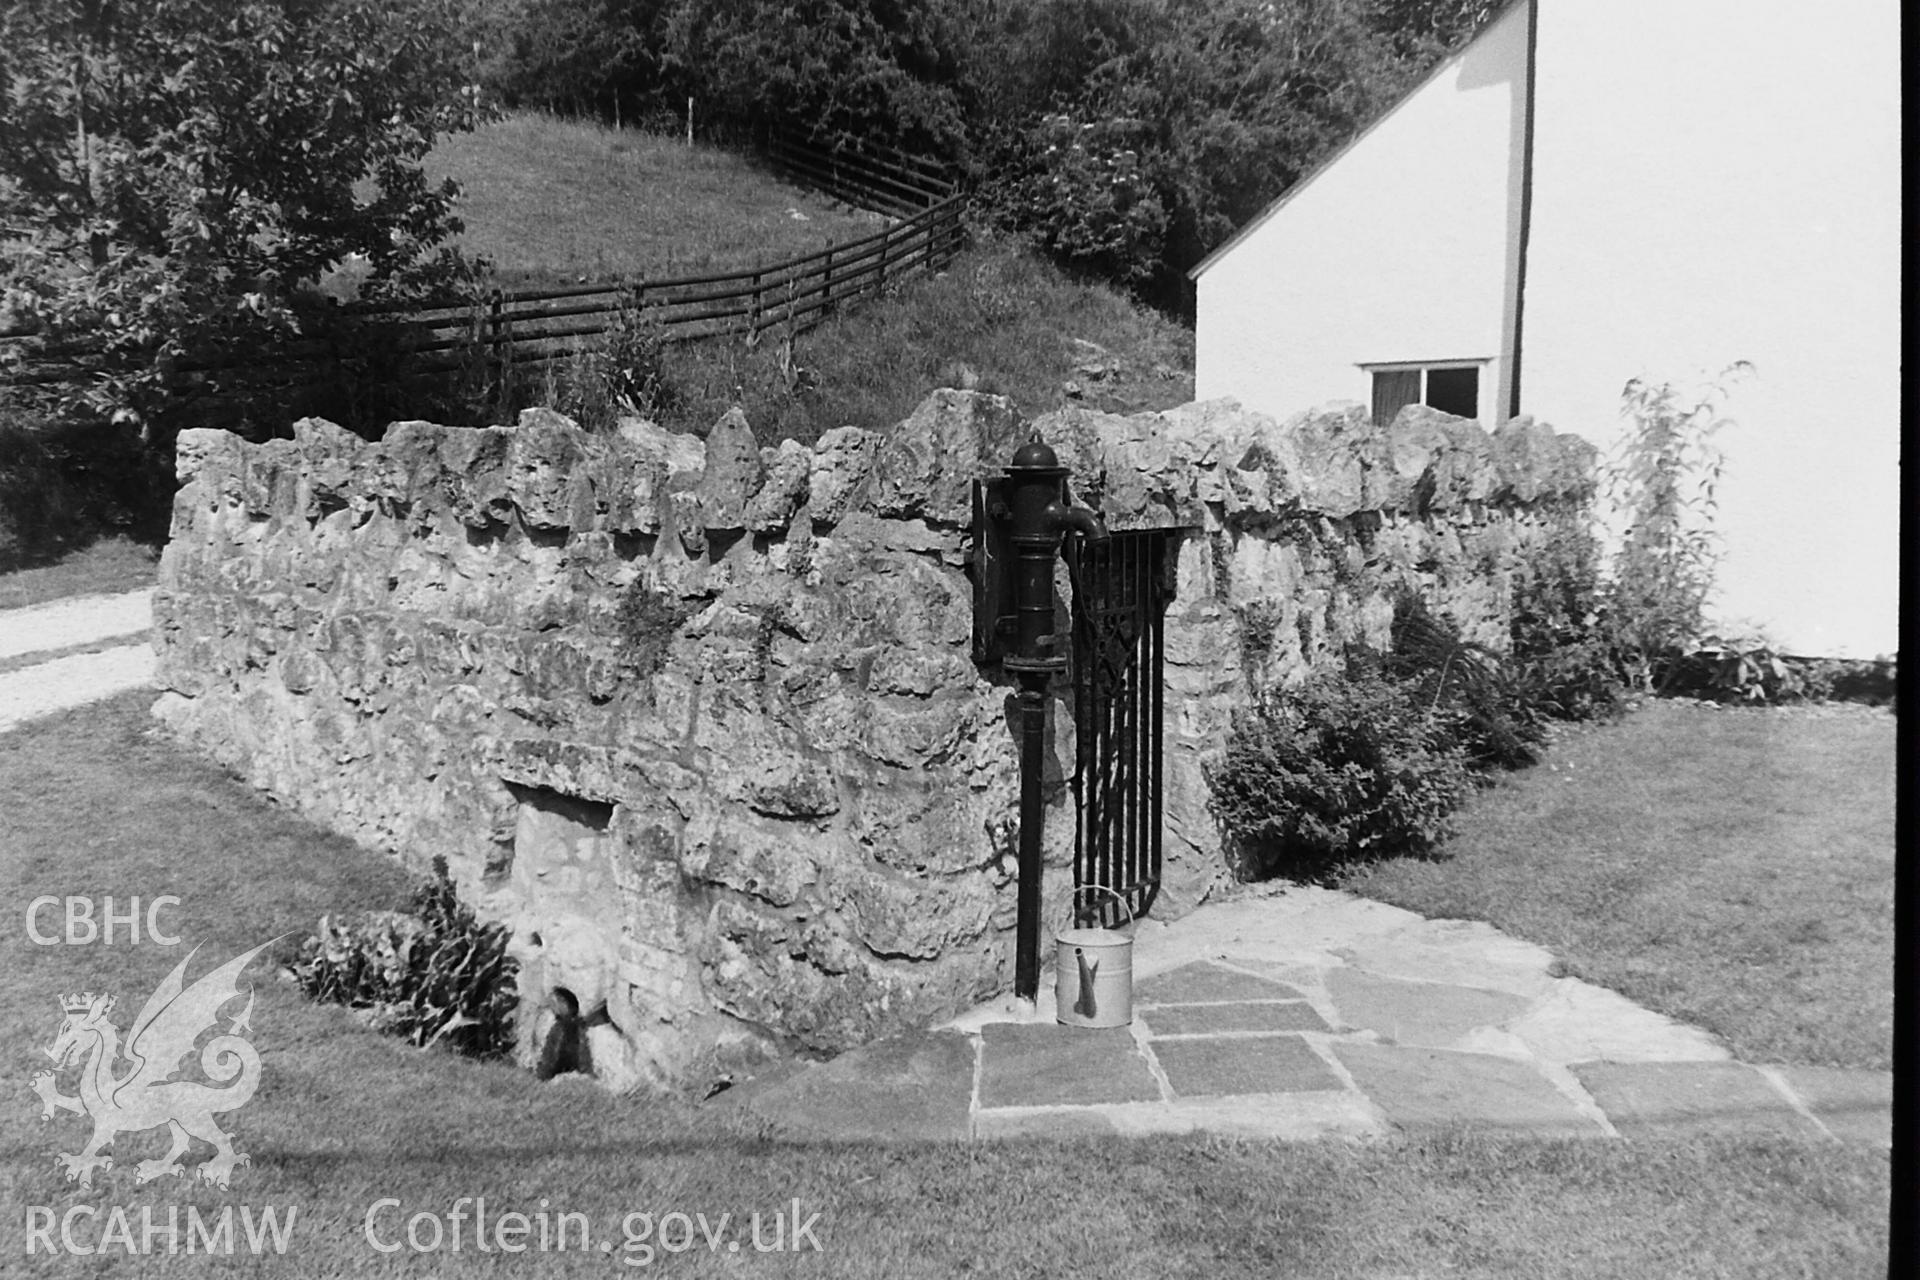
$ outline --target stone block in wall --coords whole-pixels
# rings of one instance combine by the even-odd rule
[[[848,922],[850,935],[878,957],[934,960],[959,945],[987,935],[998,894],[986,881],[976,875],[941,878],[895,875],[879,867],[839,864],[830,870],[827,893]]]
[[[1303,465],[1295,437],[1278,431],[1271,436],[1253,439],[1233,462],[1216,468],[1222,483],[1224,513],[1230,520],[1271,520],[1294,515],[1305,509],[1302,485]]]
[[[713,425],[706,439],[705,470],[699,486],[699,520],[709,532],[736,533],[748,527],[749,504],[761,488],[766,472],[752,429],[740,407],[733,406]]]
[[[796,441],[784,439],[776,448],[761,450],[764,477],[758,492],[754,495],[745,513],[745,527],[755,532],[770,533],[787,527],[801,506],[808,501],[814,458],[813,452]]]
[[[1302,509],[1340,521],[1364,511],[1377,509],[1381,498],[1380,481],[1370,486],[1368,473],[1384,460],[1384,452],[1362,406],[1341,404],[1309,411],[1288,420],[1279,430],[1291,439],[1298,461],[1298,487]]]
[[[1497,474],[1496,499],[1522,505],[1543,501],[1582,501],[1592,495],[1595,482],[1594,462],[1598,453],[1590,443],[1569,433],[1557,433],[1550,427],[1524,415],[1510,419],[1495,430],[1492,437],[1494,463]]]
[[[896,1020],[883,1012],[915,1004],[915,981],[874,958],[864,958],[839,935],[801,925],[770,910],[723,898],[715,904],[703,928],[699,953],[702,986],[716,1008],[754,1025],[776,1029],[812,1050],[838,1051],[862,1043]]]
[[[682,873],[693,880],[719,885],[783,908],[793,906],[818,878],[822,859],[832,859],[832,837],[804,827],[710,808],[692,815],[682,833],[679,863]]]
[[[948,875],[984,868],[1008,852],[1005,842],[990,830],[992,808],[958,777],[937,774],[937,786],[928,786],[929,777],[922,772],[871,767],[845,778],[851,797],[849,830],[862,849],[878,864],[905,873]]]
[[[955,526],[966,527],[972,520],[972,484],[977,478],[999,472],[1022,439],[1021,419],[1008,398],[979,392],[946,389],[933,392],[914,412],[885,435],[874,458],[867,497],[868,508],[879,517],[914,518]]]
[[[842,426],[824,432],[814,446],[809,481],[809,508],[813,522],[834,525],[863,499],[881,439],[881,433],[852,426]]]

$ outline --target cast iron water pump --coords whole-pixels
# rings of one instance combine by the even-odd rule
[[[1068,471],[1037,432],[1013,454],[1003,478],[976,486],[976,600],[975,657],[980,661],[998,660],[1019,682],[1017,728],[1021,746],[1015,995],[1032,1001],[1038,993],[1044,803],[1041,784],[1049,681],[1067,669],[1067,637],[1057,630],[1053,587],[1055,562],[1068,533],[1101,543],[1109,537],[1104,525],[1091,509],[1071,505],[1066,486]]]

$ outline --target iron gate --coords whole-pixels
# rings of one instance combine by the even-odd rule
[[[1076,890],[1096,884],[1116,891],[1135,917],[1147,914],[1160,885],[1162,800],[1163,616],[1172,594],[1171,530],[1115,533],[1103,543],[1071,537],[1063,547],[1073,592],[1072,659],[1076,738],[1076,766],[1072,781],[1077,813],[1074,860]],[[1126,912],[1108,895],[1076,895],[1077,920],[1112,927],[1124,923]]]

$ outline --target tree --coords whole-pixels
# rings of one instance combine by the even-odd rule
[[[1186,271],[1364,123],[1406,82],[1409,67],[1392,56],[1364,0],[1299,0],[1285,7],[1251,0],[1083,0],[1085,45],[1048,41],[1062,65],[1087,66],[1076,85],[1052,81],[1053,114],[999,133],[1000,146],[979,165],[1004,206],[1066,261],[1118,279],[1170,307],[1186,306]],[[1062,121],[1069,121],[1076,141],[1067,143]],[[1105,55],[1089,67],[1087,54]]]
[[[0,287],[48,342],[84,344],[98,370],[82,397],[85,408],[150,432],[178,366],[256,348],[298,331],[297,293],[322,272],[355,254],[366,260],[373,297],[409,297],[442,284],[458,264],[444,243],[459,230],[452,182],[430,185],[420,166],[437,133],[472,127],[478,110],[452,0],[17,0],[0,11],[0,84],[6,117],[0,137]]]
[[[615,120],[660,119],[671,104],[659,63],[663,24],[671,0],[471,0],[467,22],[482,47],[481,77],[507,104],[578,116],[606,112]]]
[[[677,0],[663,21],[662,70],[702,100],[702,110],[737,134],[774,124],[799,124],[826,143],[858,142],[891,146],[912,152],[949,153],[965,129],[950,83],[959,70],[953,54],[958,34],[943,6],[899,0]]]

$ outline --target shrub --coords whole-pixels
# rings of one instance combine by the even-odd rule
[[[517,1002],[517,963],[506,954],[508,930],[498,923],[482,923],[458,897],[442,858],[434,858],[432,879],[415,890],[409,912],[368,913],[355,923],[335,923],[323,916],[318,933],[304,941],[291,968],[298,985],[312,999],[367,1011],[370,1024],[425,1048],[443,1039],[469,1057],[502,1057],[513,1045],[513,1013]]]
[[[1723,637],[1715,635],[1705,637],[1697,646],[1671,659],[1664,673],[1663,689],[1667,694],[1749,705],[1758,705],[1800,699],[1806,688],[1800,672],[1791,667],[1764,639],[1757,637]]]
[[[1850,701],[1871,705],[1887,705],[1895,699],[1898,665],[1889,660],[1814,659],[1783,654],[1760,636],[1731,637],[1709,636],[1697,647],[1674,660],[1666,682],[1667,693],[1743,705],[1766,705],[1802,701],[1817,702]]]
[[[1624,687],[1601,629],[1605,599],[1599,571],[1599,544],[1582,520],[1566,520],[1553,527],[1516,575],[1510,606],[1510,659],[1521,699],[1538,714],[1558,720],[1583,721],[1614,715],[1623,707]]]
[[[1893,705],[1897,691],[1897,662],[1890,659],[1816,659],[1789,657],[1783,660],[1801,676],[1804,698],[1815,701],[1845,701],[1877,706]]]
[[[1352,857],[1428,850],[1447,833],[1447,817],[1473,789],[1467,754],[1403,686],[1362,665],[1353,671],[1318,674],[1294,691],[1270,691],[1235,718],[1224,756],[1209,772],[1213,811],[1242,858],[1242,875],[1252,878],[1282,871],[1311,878],[1325,874]]]

